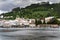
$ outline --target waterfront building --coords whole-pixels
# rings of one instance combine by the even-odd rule
[[[45,23],[50,22],[52,20],[53,22],[54,17],[48,17],[46,18],[45,19]]]
[[[0,20],[0,27],[3,27],[3,22],[4,21]]]
[[[7,21],[4,21],[3,26],[4,27],[9,27],[7,28],[11,27],[10,23],[7,19]]]
[[[26,19],[22,18],[16,18],[15,21],[17,21],[20,25],[21,26],[29,25],[29,23]]]
[[[56,20],[60,21],[60,17],[59,19]]]
[[[43,25],[44,22],[47,23],[51,21],[53,21],[54,17],[48,17],[44,18],[41,18],[40,20],[42,23]]]

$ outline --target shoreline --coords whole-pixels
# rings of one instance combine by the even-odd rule
[[[31,25],[32,26],[28,25],[24,25],[22,26],[18,25],[6,26],[0,26],[0,28],[39,28],[44,27],[45,29],[45,27],[49,28],[47,27],[54,28],[59,28],[60,27],[60,23],[59,25],[57,24],[40,24],[36,26],[34,23],[35,26]]]

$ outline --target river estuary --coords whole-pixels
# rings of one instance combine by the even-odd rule
[[[53,30],[46,30],[44,29],[45,30],[41,29],[34,30],[36,29],[32,30],[33,29],[29,30],[24,30],[20,29],[22,30],[11,32],[0,32],[0,40],[60,40],[60,31],[59,30],[55,31],[57,30],[53,31],[55,30],[51,31]]]

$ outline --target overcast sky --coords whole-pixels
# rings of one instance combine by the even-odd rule
[[[52,3],[56,3],[60,2],[60,0],[0,0],[0,10],[3,11],[9,11],[16,7],[24,7],[29,5],[33,3],[43,2],[47,2],[48,1]]]

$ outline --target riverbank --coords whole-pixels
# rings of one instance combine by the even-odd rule
[[[39,27],[46,27],[55,28],[59,28],[60,26],[60,25],[56,24],[40,24],[36,26]]]
[[[60,26],[60,24],[40,24],[38,25],[34,24],[30,24],[28,25],[14,25],[8,26],[4,25],[0,26],[0,28],[37,28],[46,27],[55,28],[59,28]]]

